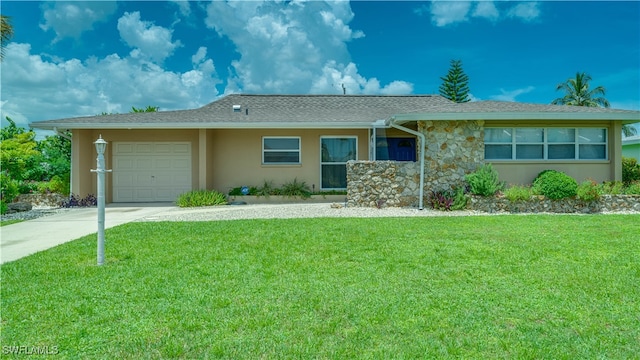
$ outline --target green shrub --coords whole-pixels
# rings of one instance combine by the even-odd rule
[[[278,195],[279,191],[279,189],[275,188],[272,181],[268,181],[264,180],[263,185],[257,188],[256,189],[256,195],[259,196],[269,197],[271,195]]]
[[[68,195],[70,192],[69,185],[70,187],[69,181],[61,178],[60,176],[56,175],[51,178],[47,185],[48,192],[57,193],[65,195]]]
[[[515,185],[508,188],[504,191],[504,195],[508,200],[512,202],[521,201],[525,201],[530,199],[532,195],[532,189],[528,186],[523,186]]]
[[[8,208],[8,207],[4,200],[0,200],[0,214],[4,215],[7,212]]]
[[[615,195],[623,194],[625,189],[625,187],[623,183],[619,181],[615,181],[613,182],[604,182],[600,187],[600,191],[602,194]]]
[[[0,199],[5,202],[5,204],[11,203],[15,199],[19,193],[19,181],[11,178],[8,174],[4,172],[0,172]]]
[[[38,193],[39,191],[39,187],[40,187],[42,183],[40,182],[29,180],[22,180],[18,181],[18,190],[19,194],[29,194]]]
[[[221,193],[214,190],[210,191],[206,190],[195,190],[179,195],[176,204],[180,207],[195,207],[202,206],[227,205],[227,199],[225,195]]]
[[[556,200],[576,196],[577,186],[577,181],[564,173],[553,170],[545,170],[539,174],[533,183],[533,190],[535,193],[543,195],[549,199]]]
[[[626,185],[635,181],[640,181],[640,165],[635,158],[627,157],[622,157],[622,180]]]
[[[624,194],[629,195],[640,195],[640,181],[636,181],[631,183],[624,189]]]
[[[456,210],[460,210],[466,208],[468,198],[462,188],[454,190],[447,190],[433,191],[429,193],[428,198],[428,203],[433,209],[447,211]]]
[[[576,192],[577,198],[587,202],[594,201],[600,198],[601,193],[602,189],[595,181],[591,180],[585,180],[578,186]]]
[[[281,188],[281,195],[289,197],[298,197],[306,199],[311,197],[311,191],[305,181],[299,182],[296,177],[293,181],[284,184]]]
[[[471,193],[476,195],[487,196],[492,196],[504,188],[504,182],[499,181],[498,173],[492,166],[491,164],[485,164],[478,168],[475,172],[466,175],[466,180],[469,184]]]

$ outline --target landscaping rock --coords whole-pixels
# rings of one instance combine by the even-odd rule
[[[17,203],[12,203],[8,204],[8,211],[6,211],[10,213],[17,212],[24,212],[32,210],[32,206],[30,203],[24,202],[15,202]]]

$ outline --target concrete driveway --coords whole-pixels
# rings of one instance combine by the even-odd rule
[[[60,213],[6,226],[0,227],[0,263],[6,263],[29,255],[93,233],[97,233],[97,208],[79,208]],[[105,228],[109,228],[150,216],[165,212],[176,207],[169,203],[154,203],[152,204],[113,204],[107,205],[105,213]]]

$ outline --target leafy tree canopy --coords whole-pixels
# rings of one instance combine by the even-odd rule
[[[137,108],[132,106],[132,108],[131,113],[150,112],[157,112],[159,109],[159,107],[155,106],[147,106],[147,108]]]

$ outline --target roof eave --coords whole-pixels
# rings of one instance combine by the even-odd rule
[[[640,116],[636,113],[593,113],[571,112],[567,113],[563,112],[471,112],[467,113],[461,112],[451,112],[447,113],[420,113],[400,114],[394,115],[391,119],[397,122],[402,122],[426,120],[438,121],[455,120],[493,120],[500,121],[527,120],[531,121],[544,120],[594,121],[605,121],[617,120],[621,121],[625,124],[640,122]]]
[[[43,130],[66,129],[66,130],[79,129],[125,129],[129,130],[138,129],[367,129],[371,128],[371,122],[336,122],[310,123],[288,122],[269,123],[259,122],[235,123],[149,123],[133,123],[129,124],[117,123],[95,123],[91,124],[83,123],[54,123],[40,124],[36,123],[30,123],[30,127]]]

